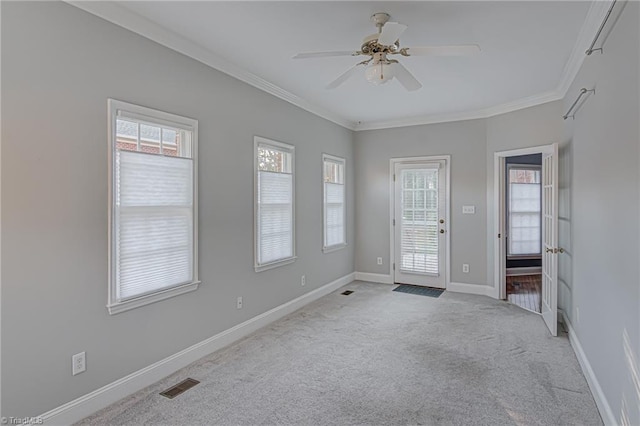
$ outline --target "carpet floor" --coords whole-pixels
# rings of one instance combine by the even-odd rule
[[[449,425],[601,425],[602,421],[566,335],[551,338],[540,316],[505,302],[485,297],[446,292],[437,298],[393,292],[393,286],[354,282],[286,317],[81,421],[79,425],[249,425],[270,424],[321,425],[393,425],[402,424]],[[172,400],[158,393],[188,377],[202,382]],[[354,290],[353,294],[346,296],[339,294],[345,290]]]

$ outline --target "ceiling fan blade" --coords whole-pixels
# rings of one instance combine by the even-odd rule
[[[326,89],[332,89],[336,88],[342,84],[352,76],[358,66],[362,64],[359,63],[351,67],[337,78],[326,86]]]
[[[422,47],[412,47],[406,48],[407,52],[410,56],[465,56],[477,54],[481,52],[480,46],[476,44],[471,44],[467,45],[438,46]]]
[[[395,22],[388,22],[382,27],[382,31],[378,38],[378,44],[385,46],[394,44],[408,27],[405,25]]]
[[[410,91],[414,91],[420,89],[422,85],[402,64],[398,63],[393,63],[393,69],[395,78],[404,86],[406,90]]]
[[[300,53],[294,56],[293,55],[293,59],[297,59],[318,58],[327,57],[350,56],[358,56],[360,53],[353,51],[330,51],[328,52],[312,52]]]

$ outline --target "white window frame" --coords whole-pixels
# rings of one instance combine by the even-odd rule
[[[346,193],[346,159],[341,157],[323,153],[322,156],[322,167],[321,171],[322,185],[322,192],[323,196],[322,201],[322,229],[323,253],[328,253],[342,249],[347,246],[347,216]],[[325,163],[327,162],[341,164],[343,169],[343,181],[342,185],[344,186],[343,197],[343,242],[329,246],[326,245],[326,233],[327,223],[326,208],[327,210],[326,199],[327,195],[326,190],[327,186],[325,180]]]
[[[109,152],[108,169],[108,260],[109,267],[108,274],[108,298],[107,309],[111,315],[126,311],[196,290],[200,282],[198,276],[198,184],[197,160],[198,120],[172,114],[113,99],[108,99],[108,148]],[[161,125],[190,131],[192,135],[191,155],[193,162],[193,235],[192,240],[193,244],[192,281],[122,301],[117,300],[116,263],[116,234],[117,228],[114,222],[116,218],[114,196],[115,181],[116,123],[117,118],[127,118],[153,125]]]
[[[254,136],[254,231],[254,266],[255,272],[260,272],[293,263],[297,259],[296,252],[296,230],[295,195],[296,191],[295,182],[295,146],[258,136]],[[259,234],[258,193],[258,176],[259,172],[258,167],[258,147],[261,145],[267,145],[279,150],[291,153],[292,196],[292,256],[275,261],[262,264],[258,262],[259,256]]]

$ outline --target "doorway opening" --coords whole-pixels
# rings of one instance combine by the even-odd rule
[[[541,200],[542,192],[541,183],[542,153],[504,157],[506,169],[504,184],[505,198],[505,231],[504,236],[506,243],[506,299],[516,305],[533,312],[541,313],[542,275],[542,205]]]
[[[540,224],[535,226],[535,214],[523,208],[525,214],[518,218],[512,218],[514,224],[523,224],[522,230],[511,229],[511,239],[522,251],[529,251],[539,243],[533,238],[526,237],[527,232],[531,235],[537,235],[536,229],[539,225],[540,233],[539,239],[541,260],[540,309],[541,317],[553,336],[557,336],[557,277],[558,253],[564,253],[557,245],[558,237],[558,191],[557,187],[558,169],[558,144],[554,143],[549,145],[499,152],[494,153],[494,230],[496,231],[494,243],[494,282],[497,298],[507,300],[507,260],[517,261],[517,255],[508,260],[508,239],[507,180],[509,172],[506,159],[517,156],[541,155],[542,164],[539,172],[530,170],[523,172],[525,179],[531,179],[531,183],[515,181],[522,184],[533,185],[524,190],[534,194],[539,184],[540,198]],[[520,273],[528,271],[520,269]],[[517,270],[517,264],[512,269]]]

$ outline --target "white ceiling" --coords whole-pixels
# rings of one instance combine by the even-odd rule
[[[119,3],[122,8],[141,16],[179,36],[183,42],[192,42],[242,72],[253,74],[287,92],[312,110],[316,108],[343,121],[355,123],[353,127],[376,127],[376,123],[388,123],[469,114],[507,104],[518,105],[521,100],[543,98],[545,94],[556,92],[563,79],[591,5],[591,1],[504,1],[378,2],[360,1],[348,2],[296,1],[274,2],[219,2],[125,1]],[[396,21],[410,26],[401,38],[401,47],[477,43],[483,48],[480,55],[468,57],[396,57],[423,83],[423,89],[409,93],[395,80],[384,86],[374,86],[364,80],[363,70],[335,90],[325,90],[325,85],[359,60],[352,57],[344,57],[296,60],[290,59],[298,52],[334,50],[358,50],[363,37],[377,31],[368,18],[375,12],[387,12]]]

